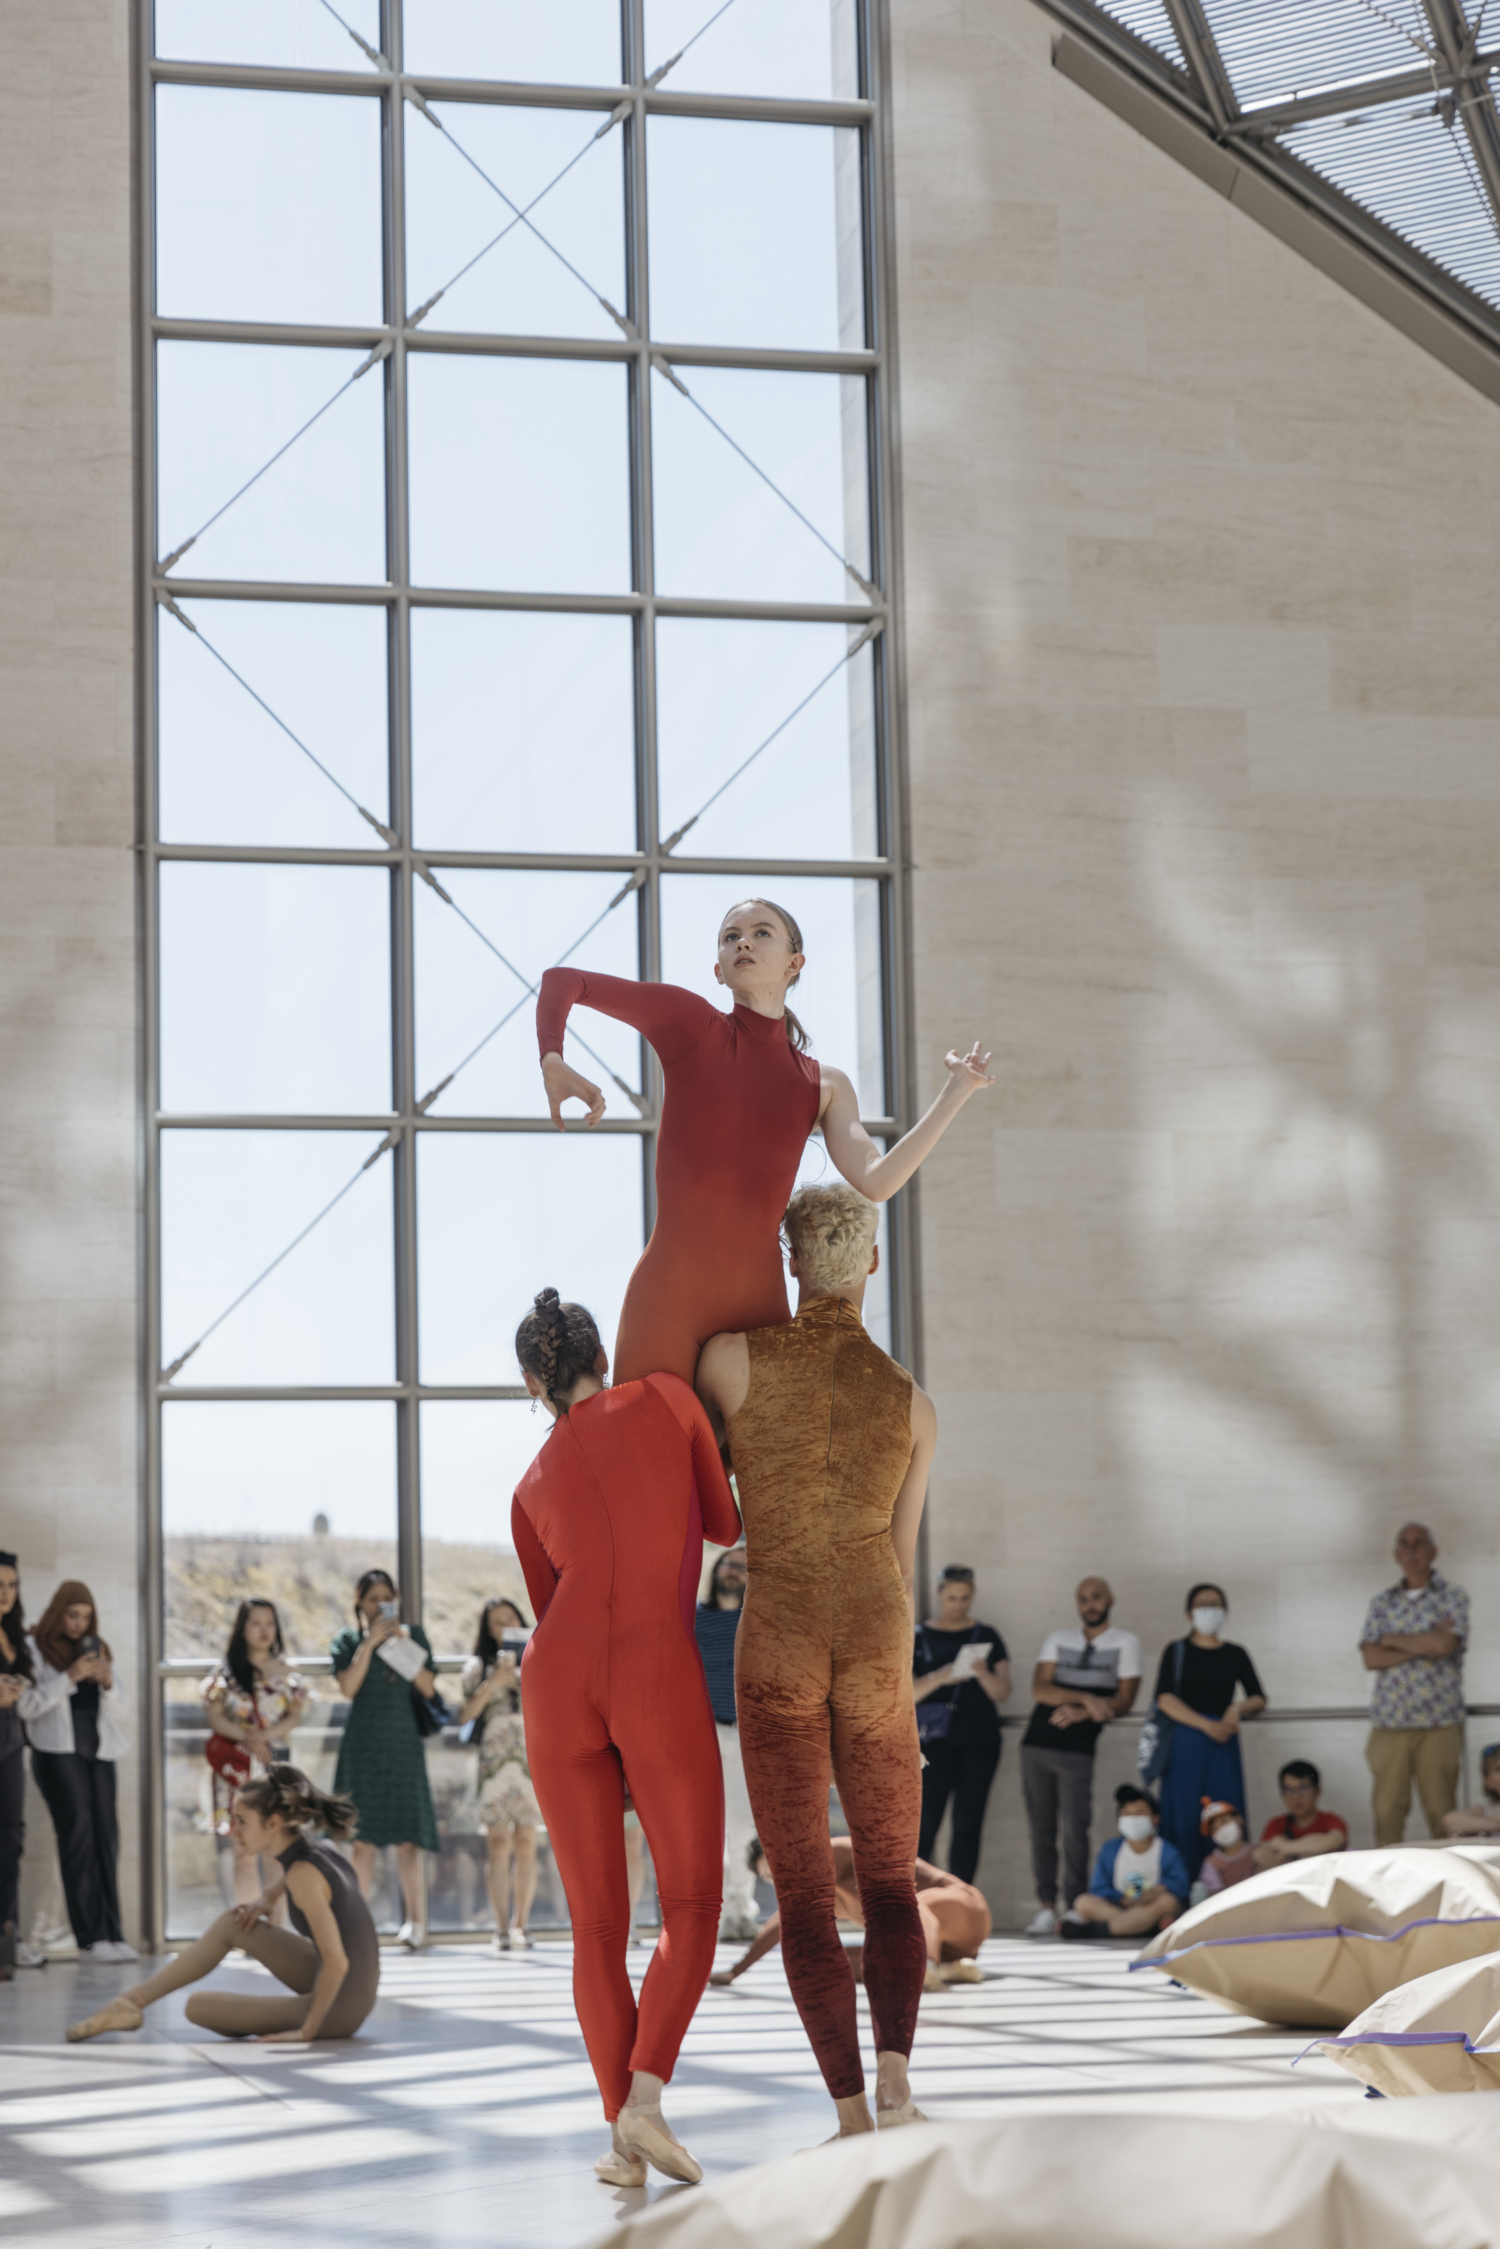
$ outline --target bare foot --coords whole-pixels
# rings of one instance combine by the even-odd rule
[[[144,2019],[143,2010],[128,1997],[118,1996],[88,2018],[69,2027],[66,2034],[67,2042],[82,2042],[108,2032],[132,2032],[141,2029]]]

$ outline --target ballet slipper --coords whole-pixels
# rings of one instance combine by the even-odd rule
[[[608,2152],[597,2159],[594,2166],[595,2175],[601,2182],[620,2188],[644,2188],[647,2180],[647,2166],[644,2158],[630,2154],[617,2147],[612,2147]]]
[[[876,2109],[876,2131],[886,2130],[929,2121],[910,2097],[903,2105],[894,2109]]]
[[[127,1997],[121,1996],[112,2000],[94,2014],[68,2028],[66,2034],[67,2042],[82,2042],[108,2032],[132,2032],[141,2029],[144,2018],[143,2010]]]
[[[942,1965],[939,1971],[945,1983],[983,1983],[986,1979],[983,1971],[975,1960],[961,1959]]]
[[[703,2175],[701,2167],[666,2129],[660,2103],[623,2107],[615,2121],[619,2144],[630,2154],[644,2159],[665,2175],[687,2184],[700,2184]]]
[[[923,1994],[941,1993],[947,1989],[947,1982],[937,1965],[929,1963],[924,1975]]]

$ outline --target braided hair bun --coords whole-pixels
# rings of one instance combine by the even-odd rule
[[[581,1305],[562,1302],[556,1289],[549,1287],[537,1292],[532,1309],[521,1321],[515,1337],[516,1355],[523,1371],[535,1377],[548,1401],[561,1413],[567,1410],[561,1403],[582,1377],[593,1373],[602,1342],[591,1314]]]
[[[358,1811],[349,1796],[325,1794],[297,1768],[283,1762],[271,1766],[264,1777],[250,1782],[236,1793],[264,1821],[278,1816],[296,1833],[308,1827],[319,1828],[334,1841],[344,1841],[355,1835],[358,1825]]]

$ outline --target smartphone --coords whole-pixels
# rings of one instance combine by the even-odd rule
[[[509,1651],[518,1652],[525,1648],[531,1636],[530,1629],[512,1627],[503,1629],[501,1635],[501,1647]]]
[[[97,1656],[100,1652],[101,1643],[97,1635],[93,1633],[85,1634],[79,1644],[80,1654],[87,1657]]]
[[[399,1615],[399,1604],[393,1601],[388,1601],[380,1604],[377,1612],[378,1620],[383,1621],[397,1619]]]

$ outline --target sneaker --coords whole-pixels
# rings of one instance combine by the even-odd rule
[[[518,1924],[512,1924],[508,1931],[509,1949],[514,1952],[523,1952],[532,1948],[531,1940],[525,1929]]]
[[[396,1944],[414,1952],[424,1949],[426,1944],[426,1932],[424,1926],[409,1919],[401,1925],[397,1932]]]
[[[509,1948],[509,1941],[507,1931],[497,1931],[490,1940],[489,1950],[492,1955],[499,1956],[506,1954]]]
[[[127,1941],[122,1939],[112,1941],[111,1950],[114,1960],[121,1963],[137,1961],[140,1957],[138,1951]]]
[[[1056,1932],[1059,1938],[1066,1941],[1098,1941],[1108,1937],[1109,1931],[1103,1923],[1088,1920],[1071,1913],[1062,1918]]]
[[[100,1940],[79,1949],[81,1957],[93,1963],[113,1963],[116,1956],[113,1944],[107,1940]]]
[[[17,1940],[15,1948],[15,1966],[19,1968],[44,1968],[47,1964],[48,1955],[38,1947],[24,1940]]]
[[[1054,1909],[1043,1906],[1025,1927],[1022,1933],[1028,1937],[1048,1937],[1056,1934],[1058,1929],[1058,1918]]]
[[[33,1928],[31,1942],[50,1959],[75,1958],[79,1956],[79,1949],[71,1929],[65,1925],[49,1925],[39,1913]]]

